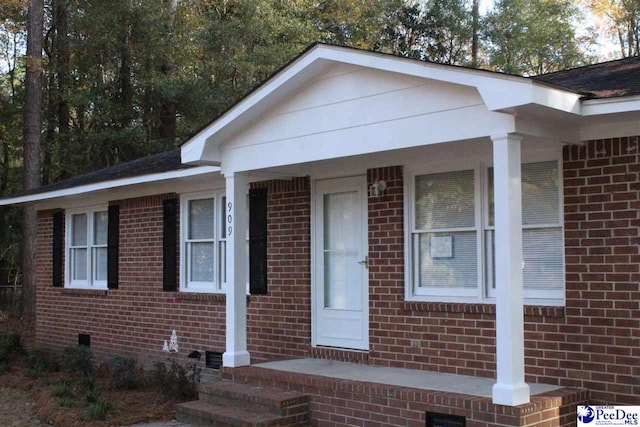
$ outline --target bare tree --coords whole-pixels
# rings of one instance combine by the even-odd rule
[[[23,188],[27,190],[39,187],[41,182],[40,169],[40,162],[42,119],[42,83],[43,74],[42,61],[44,9],[43,0],[29,0],[27,26],[27,48],[25,86],[25,93],[23,155]],[[22,219],[22,266],[23,304],[22,309],[23,317],[30,319],[35,319],[36,291],[35,263],[36,253],[36,234],[37,216],[35,208],[31,206],[23,208]]]

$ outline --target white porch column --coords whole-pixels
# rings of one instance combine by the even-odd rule
[[[236,367],[250,365],[250,356],[247,350],[247,313],[246,300],[247,296],[246,285],[248,278],[248,261],[246,257],[246,235],[248,208],[246,200],[247,186],[246,176],[238,173],[225,174],[226,182],[226,201],[224,222],[226,230],[226,335],[226,350],[223,356],[223,367]]]
[[[529,402],[530,396],[529,386],[524,382],[524,342],[522,229],[521,136],[513,134],[493,136],[495,225],[496,345],[497,380],[493,387],[493,403],[503,405],[514,406]]]

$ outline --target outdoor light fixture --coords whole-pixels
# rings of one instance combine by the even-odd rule
[[[384,195],[384,191],[387,189],[387,185],[385,181],[381,180],[377,180],[370,186],[369,191],[370,197],[379,197]]]

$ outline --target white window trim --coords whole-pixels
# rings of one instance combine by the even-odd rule
[[[226,244],[227,238],[224,230],[225,224],[223,219],[227,217],[223,214],[224,209],[223,202],[226,198],[226,193],[224,189],[210,191],[193,193],[185,193],[180,196],[180,292],[205,293],[209,293],[226,294],[226,282],[225,278],[226,264]],[[193,282],[189,283],[187,279],[188,265],[187,249],[186,249],[188,226],[188,203],[192,200],[207,199],[214,198],[214,282]],[[247,226],[246,240],[247,252],[247,264],[248,262],[249,232],[249,227]],[[249,295],[250,284],[247,278],[246,290]]]
[[[481,263],[481,253],[478,235],[481,231],[481,212],[480,207],[477,201],[480,196],[479,180],[480,168],[477,166],[470,165],[456,171],[472,170],[474,177],[474,227],[461,227],[441,229],[419,229],[415,228],[416,221],[415,202],[415,180],[417,176],[428,174],[436,174],[441,172],[433,172],[415,173],[411,174],[410,196],[411,206],[410,224],[411,232],[408,238],[412,246],[410,249],[410,257],[413,265],[411,281],[412,290],[415,297],[435,297],[439,298],[454,295],[463,300],[471,300],[477,298],[477,284],[481,279],[482,270]],[[476,232],[476,246],[477,264],[476,287],[440,287],[436,289],[431,288],[427,289],[421,289],[417,284],[419,263],[414,260],[415,256],[419,251],[418,247],[419,243],[417,238],[421,233],[452,232],[461,232]]]
[[[221,243],[227,239],[222,238],[221,228],[223,225],[221,219],[220,208],[224,191],[219,190],[213,191],[183,194],[180,197],[180,292],[208,293],[224,293],[224,288],[220,275],[221,271],[219,263],[221,248]],[[214,279],[212,282],[198,281],[188,282],[188,270],[189,260],[187,247],[188,225],[188,207],[191,200],[213,199],[214,218],[213,253],[213,269]]]
[[[495,228],[488,226],[488,168],[492,167],[492,158],[486,157],[456,161],[449,164],[438,164],[416,167],[405,166],[404,184],[405,274],[405,300],[412,301],[467,303],[495,303],[495,296],[487,278],[489,259],[486,232]],[[420,175],[467,170],[475,170],[474,178],[477,240],[478,272],[477,285],[473,292],[461,292],[462,288],[447,288],[419,290],[416,284],[417,268],[415,242],[415,177]],[[555,290],[524,290],[524,303],[529,305],[564,306],[566,290],[564,251],[562,252],[563,278],[562,288]],[[564,216],[562,152],[549,155],[542,155],[524,159],[523,164],[554,160],[558,162],[559,196],[559,224],[545,224],[554,227],[560,227],[562,236],[562,245],[564,249]],[[523,226],[523,228],[542,228],[543,224],[532,226]]]
[[[97,205],[89,207],[69,209],[65,211],[65,287],[76,289],[107,289],[107,280],[95,280],[94,255],[94,249],[99,248],[106,248],[108,245],[96,245],[94,242],[94,214],[98,212],[108,212],[108,205]],[[72,247],[72,221],[73,215],[85,214],[87,217],[87,243],[86,247],[87,255],[87,280],[72,280],[71,274],[72,272],[71,257]]]

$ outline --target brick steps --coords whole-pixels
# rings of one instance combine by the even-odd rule
[[[180,421],[200,425],[225,426],[265,426],[308,425],[309,419],[309,396],[290,391],[284,391],[269,387],[259,387],[227,381],[218,381],[213,383],[199,386],[199,400],[176,405],[176,418]]]

